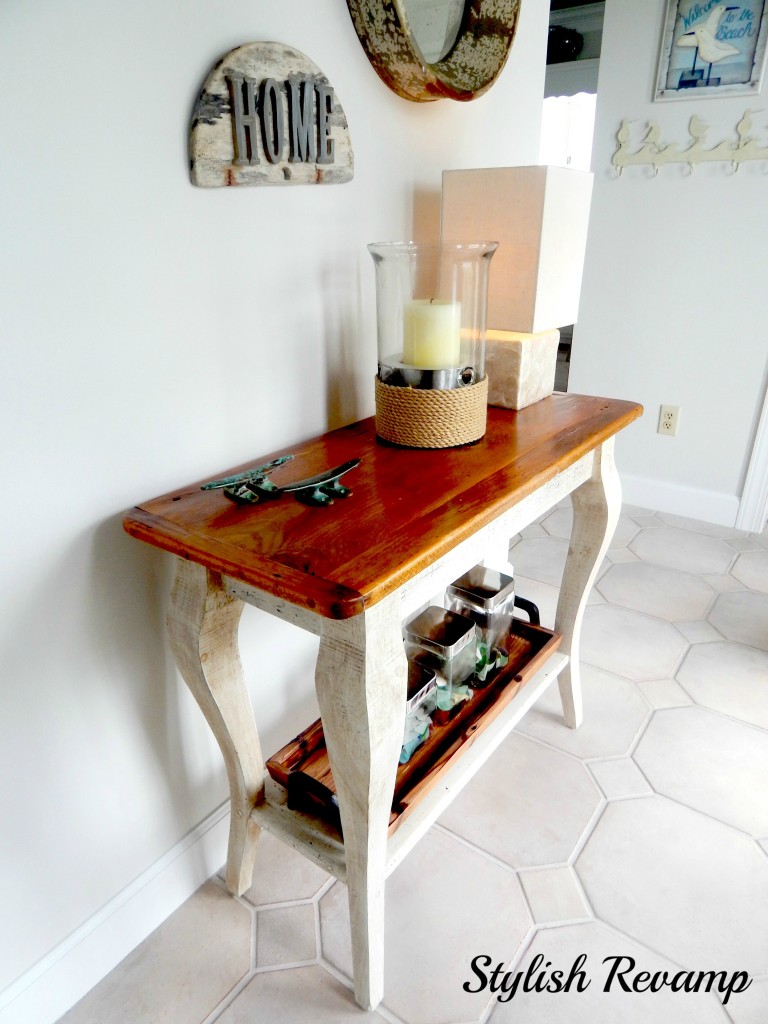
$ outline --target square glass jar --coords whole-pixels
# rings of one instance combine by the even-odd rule
[[[484,666],[492,665],[496,658],[495,653],[504,651],[504,639],[510,630],[514,613],[515,598],[514,577],[499,570],[482,565],[476,565],[447,588],[446,597],[449,609],[468,618],[475,623],[477,635],[478,673],[482,677]]]
[[[407,658],[435,671],[437,678],[436,706],[439,711],[451,711],[456,704],[469,697],[467,682],[475,671],[476,653],[476,632],[474,623],[468,618],[439,606],[431,606],[410,619],[403,630]]]
[[[436,706],[436,693],[437,683],[435,671],[415,660],[409,660],[408,686],[403,743],[399,760],[401,764],[409,761],[415,749],[428,738],[432,722],[431,716]]]

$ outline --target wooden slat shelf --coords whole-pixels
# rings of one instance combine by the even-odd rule
[[[569,656],[555,651],[494,719],[464,749],[459,757],[455,758],[442,774],[436,786],[413,808],[412,812],[388,838],[386,875],[391,873],[447,808],[455,797],[474,776],[532,706],[569,663]]]
[[[449,805],[457,793],[465,786],[569,662],[569,657],[556,651],[545,657],[523,686],[516,685],[511,697],[495,716],[489,717],[483,729],[475,731],[471,743],[465,744],[461,752],[442,767],[439,777],[395,829],[391,829],[388,842],[386,875],[390,874]],[[264,801],[253,810],[252,815],[256,823],[308,857],[341,881],[346,881],[346,863],[343,840],[337,828],[319,815],[289,808],[287,789],[267,776]]]
[[[562,638],[559,633],[514,618],[511,630],[504,643],[509,659],[508,664],[489,681],[488,685],[475,691],[472,698],[462,703],[446,724],[433,724],[428,739],[416,749],[408,763],[398,765],[389,830],[391,836],[455,763],[500,714],[557,648]],[[266,766],[273,779],[287,790],[287,803],[290,808],[316,814],[339,828],[338,807],[335,798],[336,789],[328,757],[321,720],[317,720],[267,761]]]

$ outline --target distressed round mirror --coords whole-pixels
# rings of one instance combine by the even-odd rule
[[[428,101],[444,98],[466,101],[476,98],[491,86],[505,64],[514,37],[521,0],[346,0],[357,33],[373,67],[385,83],[400,96],[413,101]]]

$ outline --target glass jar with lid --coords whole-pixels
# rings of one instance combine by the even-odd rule
[[[481,686],[488,682],[492,671],[506,663],[505,637],[509,634],[514,613],[515,599],[514,577],[504,572],[482,565],[476,565],[447,588],[446,597],[449,609],[470,619],[476,625],[477,641],[477,661],[475,678],[472,682],[472,686]]]
[[[436,706],[438,711],[450,712],[460,703],[472,696],[466,684],[475,671],[476,651],[476,633],[474,623],[466,617],[439,606],[430,606],[409,620],[403,630],[407,658],[435,671],[437,677]]]

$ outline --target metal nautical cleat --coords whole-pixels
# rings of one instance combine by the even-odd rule
[[[360,459],[354,459],[309,478],[279,487],[269,479],[269,474],[275,469],[293,459],[294,455],[286,455],[246,472],[204,484],[202,490],[223,489],[226,496],[237,503],[252,504],[279,498],[285,493],[291,493],[302,503],[314,506],[327,506],[333,503],[334,498],[347,498],[353,493],[350,489],[339,482],[341,477],[360,464]]]

